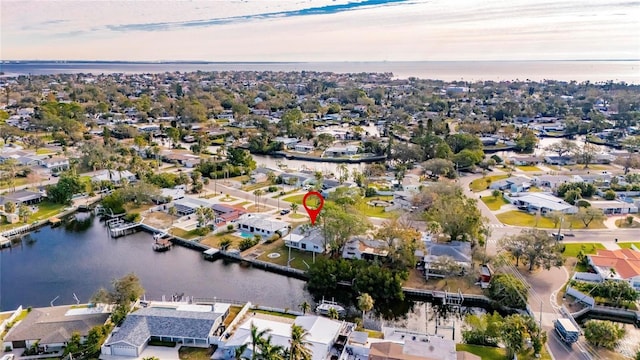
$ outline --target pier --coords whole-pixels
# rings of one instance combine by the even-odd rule
[[[109,228],[109,232],[110,236],[115,238],[123,236],[137,232],[140,225],[140,223],[133,223],[127,222],[121,218],[115,218],[106,221],[107,227]]]

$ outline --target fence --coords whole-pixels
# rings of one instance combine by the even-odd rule
[[[567,294],[573,297],[577,300],[586,304],[592,307],[595,305],[595,299],[584,293],[578,290],[571,287],[572,286],[567,286],[566,290],[566,294]]]
[[[10,317],[6,319],[1,323],[0,324],[0,334],[2,334],[6,329],[7,325],[14,321],[16,317],[17,317],[22,313],[23,307],[19,306]]]
[[[238,313],[231,323],[227,326],[225,330],[219,339],[222,342],[233,332],[235,331],[235,328],[244,317],[246,314],[253,306],[250,302],[247,302],[243,307]]]

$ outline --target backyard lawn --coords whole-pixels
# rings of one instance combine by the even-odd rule
[[[568,243],[563,245],[566,246],[562,256],[569,257],[577,257],[578,253],[582,250],[584,254],[595,254],[596,250],[601,249],[606,249],[601,243]]]
[[[187,231],[184,230],[179,228],[178,228],[170,228],[169,233],[180,238],[187,240],[194,239],[200,236],[196,234],[195,230]]]
[[[392,218],[397,216],[397,213],[393,212],[386,212],[384,207],[376,207],[367,205],[366,202],[374,200],[380,200],[387,201],[388,197],[380,196],[375,197],[362,199],[355,207],[362,212],[365,216],[369,217],[386,218]],[[301,195],[296,195],[287,197],[283,199],[285,201],[302,205],[304,194],[299,194]],[[313,196],[308,198],[307,206],[315,208],[317,203],[317,197]],[[332,200],[325,200],[325,203],[332,203]]]
[[[504,205],[509,204],[509,202],[501,196],[497,197],[491,196],[486,196],[481,198],[482,202],[484,202],[490,210],[494,211],[498,210]]]
[[[502,360],[506,359],[506,351],[500,348],[476,345],[465,344],[459,343],[461,344],[456,344],[456,351],[465,351],[481,357],[484,360]]]
[[[36,205],[38,207],[38,211],[33,214],[29,217],[29,221],[31,222],[43,220],[50,218],[62,211],[67,205],[53,203],[48,201],[44,201]]]
[[[266,244],[260,245],[255,248],[253,248],[264,252],[256,259],[263,261],[279,265],[286,266],[288,261],[289,249],[284,243],[284,241],[280,239],[271,244]],[[312,265],[313,261],[313,253],[300,251],[295,249],[291,249],[291,267],[306,271],[308,268],[306,264]],[[270,258],[268,255],[272,253],[278,253],[280,256],[276,258]],[[324,255],[316,254],[316,258]]]
[[[207,236],[200,241],[201,244],[217,248],[221,248],[221,242],[227,239],[231,241],[230,246],[229,244],[228,250],[233,249],[239,249],[239,245],[243,238],[228,233],[226,234],[219,234],[211,235]]]
[[[488,189],[491,183],[500,180],[508,178],[508,175],[504,174],[506,175],[497,175],[489,176],[481,178],[475,180],[470,183],[470,189],[475,192],[479,192]]]
[[[507,225],[527,227],[535,227],[539,228],[552,229],[556,227],[551,219],[543,216],[538,217],[538,216],[517,210],[512,210],[496,215],[497,218],[503,223]],[[563,224],[563,231],[568,228],[573,229],[585,229],[584,225],[580,220],[571,219],[571,221],[565,221]],[[592,221],[587,229],[603,229],[605,227],[602,221]]]
[[[304,194],[298,194],[300,195],[295,195],[286,197],[282,199],[284,201],[297,204],[302,205],[302,201],[304,196]]]

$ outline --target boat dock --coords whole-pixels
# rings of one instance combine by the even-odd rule
[[[107,227],[109,228],[109,232],[110,236],[115,238],[131,234],[137,232],[140,225],[140,223],[132,223],[128,222],[121,218],[115,218],[106,221]]]
[[[220,255],[220,250],[216,248],[211,248],[209,249],[204,251],[203,254],[204,259],[207,260],[212,261],[217,259],[221,254]]]
[[[0,248],[9,247],[11,246],[11,240],[1,235],[0,236]]]

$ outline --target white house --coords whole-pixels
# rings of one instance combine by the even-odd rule
[[[328,157],[332,157],[349,156],[356,155],[358,151],[358,147],[354,145],[346,145],[348,146],[340,147],[336,146],[327,148],[324,152],[324,156]]]
[[[286,246],[298,250],[319,253],[323,253],[326,251],[325,244],[325,240],[323,235],[319,228],[313,228],[303,233],[299,226],[298,228],[283,238]]]
[[[508,191],[514,193],[527,191],[531,186],[532,179],[522,176],[509,177],[509,178],[496,181],[491,183],[489,188],[495,190]]]
[[[312,315],[310,316],[299,316],[294,320],[293,324],[300,326],[305,329],[308,333],[306,340],[310,343],[309,349],[311,350],[311,360],[324,360],[328,359],[332,348],[338,339],[343,336],[345,341],[354,325],[319,316]],[[252,317],[243,322],[220,350],[214,354],[214,358],[223,359],[233,359],[235,354],[235,349],[245,344],[249,344],[243,355],[247,358],[251,358],[251,326],[254,325],[260,331],[268,329],[272,344],[286,348],[289,346],[292,324],[288,322],[282,322],[275,320],[269,320],[258,317]]]
[[[620,249],[616,250],[597,250],[596,254],[587,256],[589,263],[600,277],[603,280],[627,281],[635,290],[640,291],[640,252],[632,249]]]
[[[635,204],[631,203],[624,202],[619,200],[603,200],[599,201],[589,201],[589,202],[593,208],[597,208],[602,210],[604,214],[609,215],[614,215],[629,214],[638,213],[638,208]]]
[[[127,170],[121,171],[111,170],[101,170],[96,173],[91,178],[92,182],[109,181],[113,182],[115,184],[119,184],[125,179],[130,182],[133,182],[137,180],[136,175]]]
[[[55,170],[63,170],[69,168],[69,161],[67,158],[61,157],[51,157],[53,158],[48,158],[41,160],[40,161],[41,166],[43,166],[48,169]]]
[[[294,150],[298,152],[310,152],[314,150],[315,148],[315,146],[310,142],[299,142],[301,143],[296,143],[294,146]]]
[[[554,211],[559,211],[568,214],[573,214],[577,212],[577,208],[576,207],[553,195],[545,193],[535,192],[537,193],[528,193],[522,196],[513,196],[509,197],[512,204],[518,207],[522,210],[532,213],[538,213],[545,214]]]
[[[275,219],[265,214],[258,214],[251,213],[240,216],[236,221],[239,230],[248,232],[265,237],[270,237],[277,233],[284,237],[289,231],[289,223]]]
[[[218,303],[211,305],[199,305],[167,303],[158,308],[154,306],[134,311],[128,315],[120,327],[114,329],[101,348],[101,353],[104,355],[134,357],[140,356],[150,340],[168,341],[192,347],[208,347],[216,342],[217,338],[223,330],[221,326],[229,313],[230,304]]]

